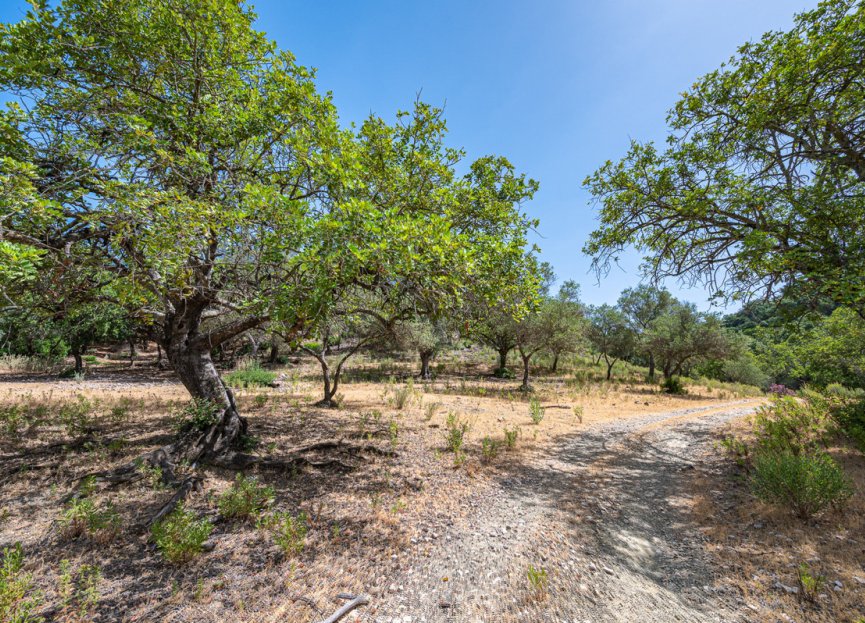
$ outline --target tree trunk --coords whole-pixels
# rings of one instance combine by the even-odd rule
[[[498,353],[499,357],[498,370],[505,370],[507,366],[507,357],[510,350],[509,348],[499,348]]]
[[[607,381],[611,380],[612,370],[617,361],[616,357],[611,361],[605,353],[603,357],[607,366],[607,370],[606,379]]]
[[[422,351],[418,354],[420,355],[421,365],[420,378],[424,380],[429,380],[433,377],[430,370],[430,362],[432,358],[433,354],[431,351]]]
[[[75,373],[79,375],[83,373],[83,364],[82,351],[76,350],[72,352],[74,360],[74,369]]]
[[[129,348],[130,368],[133,368],[135,363],[135,358],[137,355],[137,353],[135,345],[134,338],[130,338],[128,341]]]
[[[650,381],[654,381],[655,377],[655,361],[653,353],[649,353],[649,374],[648,376]]]
[[[554,357],[551,371],[554,373],[558,372],[557,371],[558,363],[559,359],[559,355],[558,353],[554,353]]]
[[[278,343],[274,335],[271,342],[269,356],[268,360],[270,364],[276,364],[278,360],[279,354],[279,348]]]
[[[521,390],[526,392],[530,391],[530,364],[531,354],[527,355],[521,353],[521,357],[523,362],[523,371],[522,384],[520,388]]]
[[[315,357],[319,362],[322,371],[323,385],[323,398],[316,405],[330,407],[334,406],[333,399],[335,394],[338,381],[332,385],[331,380],[331,371],[328,363],[325,357],[323,355]]]
[[[221,413],[215,424],[211,425],[194,444],[190,451],[192,461],[199,461],[211,459],[228,452],[246,434],[247,422],[239,413],[231,390],[223,383],[213,362],[209,350],[190,348],[182,342],[170,344],[167,348],[167,354],[178,377],[193,398],[205,400],[212,404],[216,413]]]

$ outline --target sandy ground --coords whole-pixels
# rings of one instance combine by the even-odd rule
[[[725,392],[693,388],[688,396],[666,396],[630,378],[607,383],[561,375],[537,379],[535,395],[544,407],[544,420],[533,425],[527,399],[516,391],[517,381],[491,379],[468,368],[430,383],[415,383],[415,393],[402,410],[396,407],[393,394],[407,385],[398,368],[395,382],[357,380],[343,385],[344,402],[339,410],[316,408],[319,387],[313,366],[286,367],[281,388],[238,391],[238,400],[262,451],[276,457],[317,439],[363,438],[396,452],[396,457],[358,456],[349,471],[312,469],[292,474],[263,471],[257,475],[276,489],[276,509],[308,513],[311,527],[302,554],[287,559],[254,524],[223,521],[216,511],[216,497],[229,486],[234,474],[207,470],[204,491],[189,499],[189,508],[214,520],[213,550],[180,568],[161,560],[143,527],[149,515],[171,494],[143,483],[96,493],[97,504],[113,503],[122,515],[123,531],[111,542],[64,538],[56,524],[72,479],[92,471],[119,465],[171,439],[172,416],[189,398],[170,374],[143,366],[133,371],[102,366],[84,382],[7,375],[0,378],[0,405],[44,406],[48,419],[18,440],[0,440],[0,548],[20,541],[48,618],[57,617],[59,567],[64,559],[76,570],[88,563],[102,568],[98,604],[87,619],[97,621],[317,621],[341,605],[338,593],[370,594],[371,604],[347,617],[346,621],[426,616],[429,621],[472,615],[467,620],[543,620],[557,611],[547,605],[561,603],[563,613],[584,613],[580,608],[613,599],[615,573],[624,579],[628,566],[600,556],[591,571],[586,528],[604,519],[603,510],[584,510],[612,504],[597,490],[626,494],[630,489],[592,476],[610,453],[627,452],[629,442],[651,433],[650,424],[671,431],[695,414],[731,403]],[[498,571],[501,584],[489,588],[486,601],[465,598],[465,590],[451,589],[454,603],[443,608],[433,599],[414,609],[426,560],[447,560],[462,537],[495,531],[490,555],[485,536],[469,558],[453,558],[454,563],[428,567],[442,585],[453,588],[479,568]],[[71,435],[52,418],[81,397],[90,401],[95,427],[84,439]],[[457,467],[443,440],[448,413],[470,423],[465,462]],[[524,562],[533,560],[550,573],[549,596],[527,595]],[[505,428],[521,430],[517,448],[483,462],[481,439],[503,440]],[[651,500],[638,498],[626,513],[652,512]],[[496,547],[507,553],[508,567],[500,566]],[[124,407],[124,417],[112,416],[118,404]],[[559,599],[567,587],[576,599]],[[573,557],[553,565],[565,551]],[[625,444],[610,450],[612,440]]]

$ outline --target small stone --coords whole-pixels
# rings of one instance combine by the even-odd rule
[[[206,540],[201,546],[202,551],[205,552],[210,552],[214,550],[216,545],[214,541],[210,540]]]

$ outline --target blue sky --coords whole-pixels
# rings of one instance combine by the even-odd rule
[[[614,302],[622,288],[639,283],[638,253],[624,258],[623,265],[598,284],[581,249],[596,220],[581,181],[605,161],[623,156],[629,140],[664,140],[666,111],[694,80],[729,58],[740,44],[769,30],[789,28],[794,13],[816,6],[816,0],[440,0],[426,3],[401,0],[308,1],[260,0],[255,4],[261,29],[296,55],[300,63],[317,68],[320,89],[332,92],[343,122],[360,121],[372,112],[390,119],[396,110],[409,108],[417,92],[432,104],[445,104],[452,145],[466,148],[469,160],[488,154],[506,155],[518,168],[540,182],[540,190],[526,210],[541,221],[536,242],[561,279],[574,279],[581,283],[587,303]],[[23,0],[0,0],[0,21],[18,21],[27,7]],[[706,307],[706,293],[668,285],[677,295]]]

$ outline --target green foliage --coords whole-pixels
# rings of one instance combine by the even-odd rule
[[[509,450],[515,449],[520,432],[520,428],[515,426],[513,429],[504,428],[504,435],[506,448]]]
[[[245,362],[235,370],[225,375],[225,381],[230,387],[243,388],[268,387],[272,385],[276,379],[276,373],[262,368],[258,362],[253,360]]]
[[[449,412],[446,421],[445,443],[448,450],[456,454],[460,454],[462,452],[465,440],[470,428],[469,422],[460,419],[455,412]]]
[[[865,204],[862,200],[865,169],[860,158],[850,158],[850,148],[860,149],[859,127],[865,117],[862,90],[858,80],[865,6],[855,0],[825,0],[815,9],[797,15],[789,32],[770,32],[740,47],[737,54],[720,68],[697,80],[669,112],[670,133],[666,149],[634,142],[621,162],[608,162],[584,182],[601,206],[600,225],[584,248],[603,272],[624,248],[634,245],[646,252],[646,269],[653,277],[684,276],[701,280],[713,290],[736,298],[762,290],[776,292],[791,284],[788,293],[813,299],[823,296],[859,311],[865,310],[865,250],[860,243],[865,235]]]
[[[803,519],[807,519],[831,506],[840,507],[853,493],[852,485],[837,464],[826,453],[820,452],[796,454],[789,450],[763,451],[754,456],[751,483],[752,490],[757,497],[765,502],[779,505],[790,509]]]
[[[826,577],[820,574],[812,572],[810,566],[806,563],[801,563],[798,568],[797,573],[797,578],[802,597],[816,603],[818,595],[822,592],[826,585]]]
[[[515,375],[514,375],[513,371],[506,367],[504,368],[497,368],[493,371],[493,375],[495,378],[506,379],[513,379]]]
[[[75,436],[86,434],[94,429],[96,423],[96,419],[93,412],[95,405],[83,395],[77,394],[74,399],[64,402],[58,413],[58,419],[61,424],[69,436]]]
[[[492,462],[498,454],[499,446],[499,442],[490,438],[485,436],[482,440],[481,445],[481,450],[482,460],[487,463]]]
[[[218,422],[220,414],[220,409],[210,401],[200,398],[195,398],[173,414],[173,425],[176,431],[180,434],[184,434],[190,432],[202,432]]]
[[[40,623],[45,619],[35,614],[41,607],[40,595],[34,591],[32,578],[31,574],[23,572],[24,558],[20,542],[14,545],[3,549],[2,564],[0,568],[0,621],[7,623]]]
[[[754,429],[757,439],[757,445],[760,450],[773,452],[786,451],[797,454],[807,451],[824,443],[832,424],[828,408],[817,395],[812,394],[806,399],[790,396],[775,396],[770,405],[760,407],[754,417]]]
[[[58,591],[60,599],[60,610],[66,618],[81,621],[92,620],[100,598],[99,585],[102,577],[100,568],[95,565],[82,565],[75,574],[68,560],[61,560],[60,567]]]
[[[59,522],[65,538],[76,538],[85,535],[99,542],[104,543],[115,539],[120,532],[121,522],[119,514],[111,503],[100,509],[89,495],[70,499],[60,516]]]
[[[584,409],[582,405],[575,405],[571,408],[575,417],[581,425],[583,423]]]
[[[154,523],[151,528],[151,536],[158,549],[165,559],[174,564],[181,564],[187,562],[203,551],[203,545],[210,535],[213,529],[211,521],[206,518],[198,518],[193,511],[185,509],[181,503],[171,513],[158,522]]]
[[[441,403],[437,402],[431,402],[424,404],[424,418],[426,422],[432,419],[436,413],[441,407]]]
[[[535,567],[530,563],[527,569],[527,578],[529,583],[530,589],[539,595],[544,595],[548,589],[549,581],[548,572],[544,569],[540,567]]]
[[[538,399],[534,397],[532,397],[529,404],[529,408],[531,420],[533,424],[538,425],[544,419],[545,415],[545,410]]]
[[[227,519],[255,519],[262,511],[273,503],[275,493],[272,487],[260,484],[255,477],[246,477],[242,474],[238,473],[232,486],[219,497],[218,506],[220,514]]]
[[[269,532],[286,557],[299,555],[304,550],[308,529],[308,516],[302,512],[295,516],[287,512],[276,512],[265,516],[258,523],[259,527]]]
[[[412,401],[417,398],[417,393],[415,389],[413,379],[409,378],[405,385],[394,389],[391,401],[392,404],[396,409],[401,410],[410,405]]]
[[[670,376],[663,379],[663,380],[660,384],[662,391],[669,394],[680,395],[688,393],[680,376]]]

